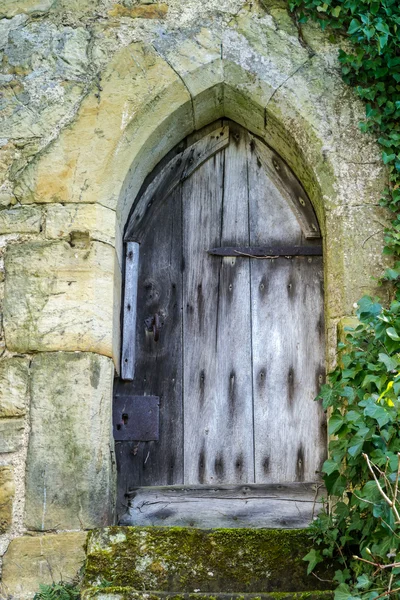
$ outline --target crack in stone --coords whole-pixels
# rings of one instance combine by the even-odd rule
[[[154,50],[161,59],[165,61],[178,77],[183,84],[188,93],[190,97],[192,113],[192,118],[194,126],[195,128],[196,126],[195,112],[194,105],[194,99],[191,92],[182,76],[181,75],[174,67],[165,56],[163,56],[153,43],[151,44]]]
[[[272,94],[267,103],[265,107],[265,109],[268,107],[271,102],[278,91],[287,84],[287,82],[295,76],[306,64],[310,62],[315,55],[313,52],[312,56],[310,56],[300,65],[290,74],[288,76],[281,84],[279,84]]]

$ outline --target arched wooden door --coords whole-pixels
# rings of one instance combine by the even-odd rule
[[[324,374],[323,271],[320,232],[312,206],[299,182],[281,158],[249,132],[228,120],[209,127],[187,139],[186,148],[176,152],[159,167],[138,198],[126,229],[127,255],[122,366],[122,378],[117,382],[114,412],[119,479],[120,513],[130,493],[132,508],[122,522],[147,524],[268,525],[264,512],[277,510],[261,506],[263,497],[295,495],[293,499],[314,501],[314,487],[294,483],[316,481],[325,453],[325,424],[322,408],[314,401]],[[299,503],[294,502],[280,518],[284,525],[299,524]],[[259,500],[253,509],[245,499],[250,494]],[[220,518],[215,504],[218,494],[224,516]]]

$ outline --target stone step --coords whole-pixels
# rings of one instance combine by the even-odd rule
[[[218,529],[208,530],[173,527],[110,527],[92,532],[88,536],[84,589],[86,594],[85,598],[106,598],[118,600],[128,598],[145,597],[144,593],[154,593],[158,598],[162,592],[170,599],[193,594],[223,594],[220,598],[231,598],[251,594],[261,595],[266,598],[276,598],[265,594],[273,592],[285,592],[290,599],[293,592],[312,593],[329,589],[329,584],[321,579],[332,579],[327,573],[319,573],[320,580],[306,574],[306,564],[302,559],[310,548],[310,541],[305,530],[239,529]]]
[[[286,592],[275,592],[260,594],[230,594],[220,593],[211,595],[195,593],[187,593],[183,594],[154,592],[138,592],[129,588],[113,587],[115,588],[94,588],[84,591],[81,597],[84,600],[333,600],[333,592],[329,591]]]

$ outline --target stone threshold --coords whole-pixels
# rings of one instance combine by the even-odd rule
[[[179,593],[159,592],[155,591],[149,592],[141,592],[125,587],[110,587],[104,588],[94,587],[83,592],[82,596],[82,600],[333,600],[333,591],[281,592],[274,592],[257,594],[245,593],[217,593],[213,594],[195,593]]]

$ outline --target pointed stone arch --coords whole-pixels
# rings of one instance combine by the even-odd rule
[[[268,15],[255,18],[244,9],[232,21],[196,24],[155,35],[153,43],[139,41],[119,47],[101,75],[100,88],[91,89],[82,102],[75,119],[21,174],[15,192],[22,206],[34,203],[42,207],[46,229],[34,239],[9,246],[6,255],[4,322],[7,351],[11,353],[40,353],[33,359],[36,381],[47,380],[50,360],[54,373],[64,373],[67,381],[60,404],[80,404],[83,383],[78,390],[70,353],[80,353],[76,361],[82,363],[82,378],[98,401],[108,406],[111,396],[113,363],[118,366],[120,341],[121,257],[123,231],[129,211],[147,175],[181,140],[198,129],[222,117],[235,121],[267,143],[289,166],[306,191],[314,207],[324,239],[326,316],[328,368],[336,357],[336,325],[362,293],[375,291],[372,276],[382,271],[382,232],[386,216],[378,201],[386,179],[377,144],[358,130],[358,122],[363,116],[363,106],[343,83],[333,63],[338,48],[304,47],[289,22],[279,29]],[[35,439],[32,435],[28,453],[26,523],[30,529],[73,529],[106,524],[110,517],[99,510],[113,500],[113,466],[107,449],[112,442],[109,428],[103,424],[99,454],[89,452],[85,459],[97,474],[97,459],[103,468],[105,492],[94,498],[82,475],[65,511],[57,487],[66,471],[61,453],[48,474],[47,505],[52,507],[52,517],[42,523],[43,489]],[[76,439],[82,422],[90,422],[85,410],[71,426],[70,437]],[[42,408],[38,384],[37,411],[33,415],[33,431]],[[91,371],[86,368],[87,356],[97,356]],[[41,447],[53,447],[42,436]],[[56,437],[56,429],[41,434]]]

